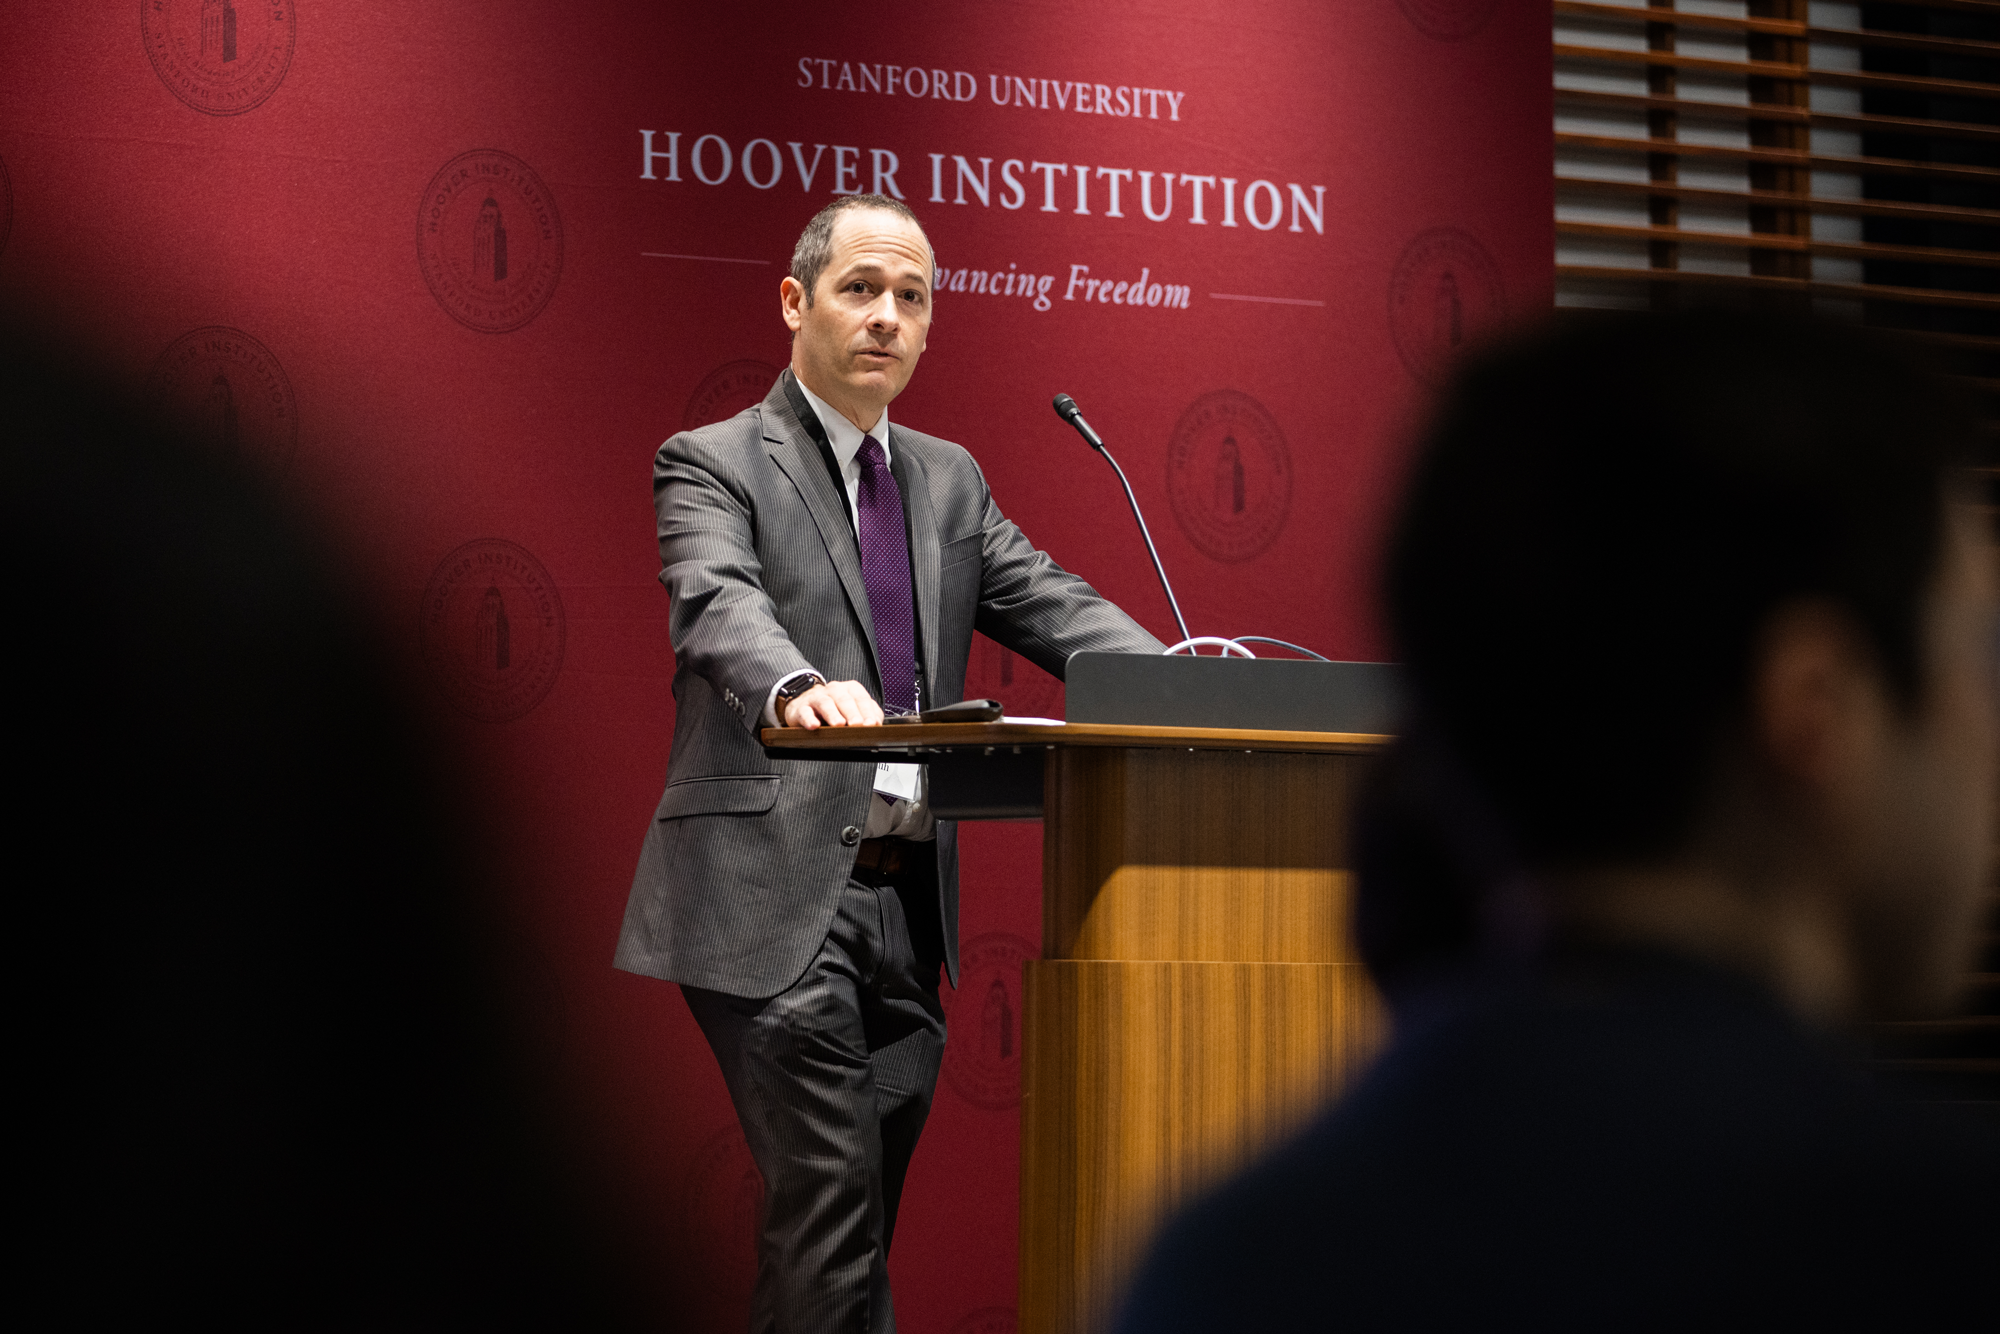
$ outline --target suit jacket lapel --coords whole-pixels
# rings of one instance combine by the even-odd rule
[[[924,467],[904,435],[891,424],[890,464],[904,503],[910,548],[914,598],[919,640],[919,663],[925,674],[925,694],[922,701],[925,708],[938,706],[930,696],[937,657],[937,628],[940,587],[941,544]]]
[[[764,401],[762,411],[766,448],[773,461],[791,480],[805,502],[867,642],[871,659],[875,659],[874,631],[855,539],[844,495],[835,486],[816,439],[800,421],[785,392],[788,370]]]

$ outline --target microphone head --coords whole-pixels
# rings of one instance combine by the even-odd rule
[[[1053,406],[1058,416],[1064,420],[1073,424],[1076,418],[1080,416],[1080,411],[1072,398],[1065,393],[1059,393],[1054,397]]]

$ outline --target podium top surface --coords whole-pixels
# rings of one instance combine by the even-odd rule
[[[1267,751],[1301,753],[1362,753],[1381,748],[1393,738],[1382,734],[1011,721],[888,725],[872,727],[766,728],[759,735],[767,751],[793,759],[878,759],[996,749],[1046,749],[1065,746],[1127,748]]]

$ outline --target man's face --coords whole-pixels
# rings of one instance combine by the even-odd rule
[[[868,429],[906,386],[925,347],[931,316],[931,252],[922,231],[911,222],[893,213],[863,207],[838,215],[832,236],[831,257],[809,305],[799,284],[788,276],[780,287],[784,318],[794,334],[792,370],[805,385],[863,429]]]
[[[1893,728],[1869,801],[1873,853],[1856,903],[1853,926],[1866,1009],[1883,1016],[1934,1011],[1951,1000],[1968,965],[1990,875],[1996,800],[1996,651],[1995,549],[1983,523],[1966,507],[1954,505],[1948,543],[1924,627],[1926,686],[1919,713]]]

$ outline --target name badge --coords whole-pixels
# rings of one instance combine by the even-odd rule
[[[921,765],[913,763],[884,763],[878,764],[874,782],[874,791],[892,800],[913,800],[917,792]]]

